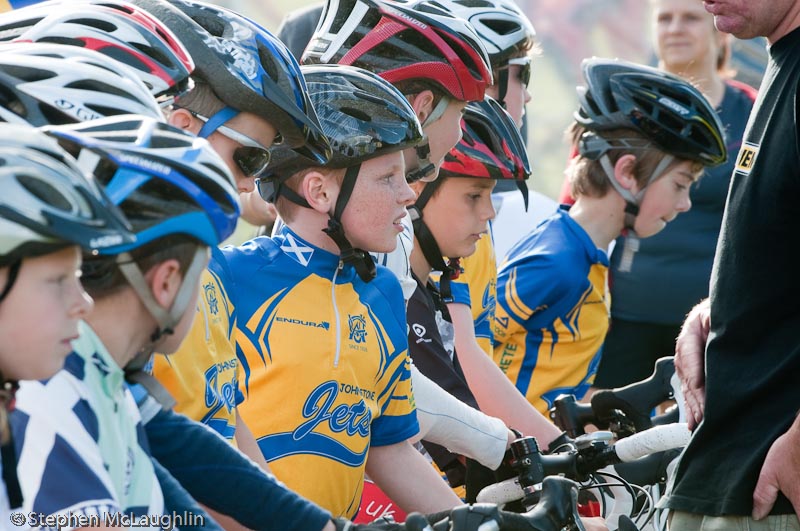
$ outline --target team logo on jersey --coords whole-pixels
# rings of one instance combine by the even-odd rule
[[[285,241],[281,248],[281,250],[293,258],[303,266],[307,266],[309,263],[315,249],[298,242],[291,233],[285,233]]]
[[[348,315],[349,335],[349,339],[358,343],[364,343],[366,339],[366,319],[361,315]]]
[[[340,384],[332,380],[318,385],[309,395],[302,408],[302,416],[307,420],[299,425],[293,432],[278,433],[259,439],[258,444],[268,461],[296,454],[309,454],[322,456],[349,466],[359,466],[363,464],[369,447],[368,441],[373,414],[362,398],[353,404],[337,403],[340,388]],[[350,449],[328,433],[319,433],[315,430],[321,425],[326,426],[334,435],[344,432],[351,438],[356,437],[365,443],[363,451],[359,452]]]
[[[219,310],[218,305],[218,299],[217,299],[215,286],[211,281],[203,286],[205,297],[209,307],[209,311],[214,315],[217,315]]]
[[[735,170],[737,172],[748,176],[755,162],[760,146],[749,142],[744,142],[741,147],[737,158]]]

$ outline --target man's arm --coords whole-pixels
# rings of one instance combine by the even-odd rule
[[[681,387],[686,405],[689,429],[692,430],[699,424],[703,417],[705,402],[705,349],[710,327],[710,301],[706,299],[693,308],[686,318],[676,342],[676,350],[674,360],[676,371],[681,381]]]
[[[534,436],[545,447],[562,432],[535,409],[478,345],[474,334],[473,321],[470,308],[464,304],[453,303],[447,305],[455,331],[455,342],[457,355],[468,384],[482,411],[488,415],[500,418],[508,425],[527,435]]]
[[[392,445],[371,447],[367,458],[366,469],[368,475],[380,488],[406,512],[431,513],[451,509],[462,503],[461,501],[427,461],[407,440]]]

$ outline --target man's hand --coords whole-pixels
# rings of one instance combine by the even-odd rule
[[[608,531],[608,528],[604,519],[599,517],[581,517],[581,521],[586,531]]]
[[[796,420],[789,430],[776,440],[771,446],[761,470],[753,496],[753,518],[759,520],[768,515],[776,500],[779,490],[791,501],[796,514],[800,517],[800,483],[797,479],[800,475],[800,420]]]
[[[693,431],[703,418],[705,402],[705,349],[710,327],[710,301],[706,299],[694,307],[688,315],[684,323],[676,342],[676,351],[674,361],[677,374],[681,381],[681,388],[686,404],[688,427]]]

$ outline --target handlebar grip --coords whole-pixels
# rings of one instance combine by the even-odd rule
[[[495,503],[500,505],[519,500],[523,498],[525,494],[517,478],[511,478],[485,487],[477,494],[476,501],[480,503]]]
[[[628,516],[621,515],[619,519],[618,526],[618,531],[639,531],[639,529]]]
[[[673,357],[665,357],[657,360],[653,374],[646,379],[618,389],[599,391],[593,395],[591,401],[592,408],[596,416],[601,418],[609,416],[614,409],[619,409],[633,422],[637,431],[642,431],[651,427],[650,412],[654,407],[673,396],[673,389],[671,383],[671,378],[675,371]]]
[[[618,458],[623,462],[629,462],[654,453],[681,447],[687,444],[691,435],[685,422],[660,426],[657,426],[618,441],[613,447]]]

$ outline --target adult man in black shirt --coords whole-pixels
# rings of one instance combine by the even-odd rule
[[[795,244],[800,226],[795,200],[800,196],[800,139],[798,133],[798,98],[800,83],[800,0],[705,0],[705,8],[714,15],[717,28],[741,38],[765,36],[769,43],[770,61],[736,161],[711,280],[710,303],[702,303],[690,313],[677,343],[676,367],[682,380],[692,427],[698,427],[678,466],[674,483],[665,505],[677,511],[672,517],[671,531],[701,529],[800,529],[800,420],[796,417],[800,402],[800,386],[796,380],[800,370],[800,285],[792,279],[800,259],[800,248]]]

